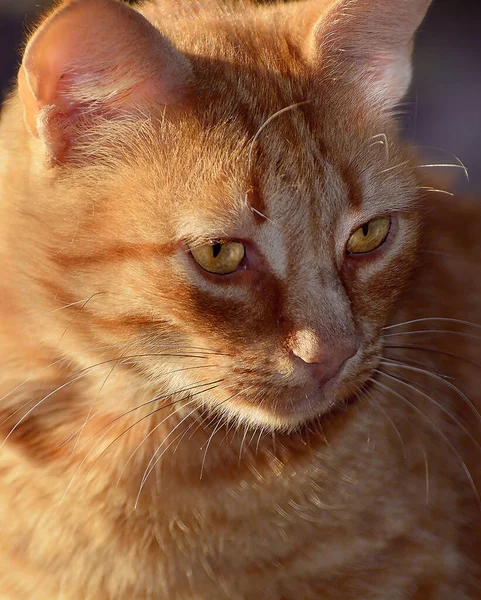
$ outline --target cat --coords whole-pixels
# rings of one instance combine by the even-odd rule
[[[60,3],[33,32],[25,48],[16,87],[3,108],[0,127],[0,416],[2,439],[0,454],[1,600],[207,599],[473,600],[481,596],[479,565],[479,355],[480,285],[479,207],[426,185],[412,152],[401,141],[394,112],[410,85],[413,37],[431,3],[427,0],[321,0],[263,6],[158,0],[133,8],[114,0],[76,0]]]

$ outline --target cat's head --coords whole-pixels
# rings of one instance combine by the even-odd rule
[[[156,27],[140,14],[114,0],[77,0],[60,7],[36,32],[27,46],[19,76],[19,92],[33,158],[25,198],[17,202],[24,219],[18,242],[26,248],[24,272],[32,287],[49,343],[85,364],[92,362],[92,348],[101,348],[107,360],[117,360],[116,367],[147,379],[161,393],[193,387],[200,405],[255,425],[291,429],[349,399],[364,385],[380,358],[382,330],[404,286],[416,256],[420,218],[415,179],[409,158],[398,141],[393,111],[409,86],[412,38],[429,5],[429,0],[342,0],[266,7],[174,17],[148,6],[144,10]]]

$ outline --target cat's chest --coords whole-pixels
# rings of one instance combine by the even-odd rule
[[[157,475],[137,508],[113,482],[96,486],[95,481],[71,490],[65,501],[54,506],[46,501],[42,509],[43,520],[32,523],[29,531],[31,560],[38,565],[61,564],[71,590],[70,598],[125,598],[130,597],[167,599],[222,598],[297,598],[299,591],[292,583],[302,579],[305,594],[313,593],[321,583],[359,575],[363,569],[377,569],[372,557],[390,557],[401,569],[407,548],[424,547],[427,529],[435,539],[441,532],[441,519],[449,513],[452,499],[450,490],[440,495],[443,480],[435,479],[431,486],[432,497],[426,502],[423,446],[400,424],[400,431],[410,448],[406,457],[391,425],[385,428],[385,417],[375,410],[354,410],[357,418],[343,424],[352,444],[343,444],[331,431],[332,449],[328,451],[314,439],[304,441],[314,446],[311,450],[283,456],[276,447],[259,448],[256,461],[254,448],[244,448],[244,458],[221,465],[217,457],[205,460],[202,478],[179,468],[172,472],[166,466]],[[54,543],[42,548],[47,530]],[[431,549],[428,564],[440,558]],[[437,478],[439,468],[433,464],[430,476]],[[195,446],[184,447],[184,461],[188,450],[195,452]],[[252,455],[250,464],[242,463],[250,451]],[[173,467],[183,458],[173,458]]]

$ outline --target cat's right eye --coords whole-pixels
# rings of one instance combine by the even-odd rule
[[[211,240],[206,244],[189,247],[190,251],[194,259],[201,268],[212,274],[225,275],[235,272],[243,264],[246,252],[245,247],[242,243],[233,241],[225,241]]]
[[[352,234],[348,241],[346,249],[348,253],[353,255],[360,254],[367,254],[382,245],[387,238],[391,227],[391,218],[388,216],[382,216],[365,223]]]

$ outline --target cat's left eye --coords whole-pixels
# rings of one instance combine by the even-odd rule
[[[373,219],[364,224],[355,231],[350,237],[347,244],[346,249],[349,254],[364,254],[372,251],[381,246],[387,238],[391,225],[391,218],[388,216],[384,216]]]
[[[224,275],[235,272],[243,264],[246,250],[244,245],[239,242],[210,240],[207,244],[189,247],[190,251],[194,259],[201,268],[208,272],[213,274]]]

